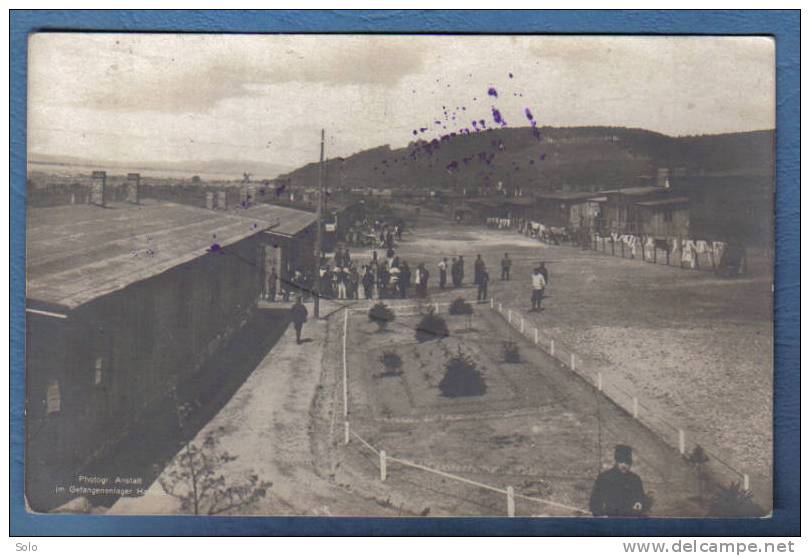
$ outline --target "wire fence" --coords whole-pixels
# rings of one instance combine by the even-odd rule
[[[348,445],[353,437],[362,446],[376,455],[378,459],[379,478],[382,483],[390,477],[390,464],[395,464],[429,473],[464,484],[505,496],[506,516],[515,518],[515,500],[518,499],[544,506],[560,509],[578,515],[590,515],[589,511],[573,506],[538,497],[525,495],[515,491],[514,486],[498,487],[477,481],[451,473],[433,468],[408,460],[390,455],[384,449],[379,449],[350,429],[349,421],[345,421],[344,443]]]
[[[709,457],[710,469],[723,484],[729,481],[738,482],[744,491],[753,491],[749,474],[742,472],[726,460],[718,455],[718,450],[706,448],[706,442],[693,433],[687,434],[686,427],[672,423],[658,414],[642,402],[637,395],[627,391],[617,384],[607,381],[601,372],[590,369],[573,350],[541,331],[519,312],[504,306],[494,298],[490,299],[490,308],[497,313],[513,328],[520,332],[527,340],[552,357],[561,364],[587,381],[603,395],[638,421],[669,445],[677,449],[684,458],[688,458],[695,447],[699,445]]]

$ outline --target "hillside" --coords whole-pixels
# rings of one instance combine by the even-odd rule
[[[770,175],[773,162],[773,131],[764,131],[676,138],[640,129],[596,127],[562,128],[496,128],[469,134],[448,134],[430,142],[416,141],[399,150],[384,146],[360,152],[343,159],[329,159],[326,164],[326,184],[330,187],[388,187],[392,188],[496,186],[500,181],[504,187],[530,190],[578,189],[595,190],[644,184],[653,181],[658,167],[668,167],[689,175],[704,174]],[[318,164],[312,163],[277,178],[294,186],[315,186],[318,176]]]

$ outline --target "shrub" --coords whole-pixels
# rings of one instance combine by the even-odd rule
[[[384,330],[390,322],[394,321],[395,315],[393,311],[382,302],[376,304],[370,309],[368,314],[369,320],[377,324],[379,332],[380,331]]]
[[[764,513],[753,500],[753,493],[749,490],[742,489],[740,482],[731,482],[727,488],[721,487],[715,494],[711,503],[709,511],[709,516],[724,517],[761,517]]]
[[[465,301],[465,299],[461,297],[457,297],[450,305],[448,311],[450,315],[469,315],[473,313],[473,308],[471,304]]]
[[[457,297],[451,304],[448,311],[450,315],[462,315],[467,317],[466,322],[467,331],[471,328],[471,317],[474,313],[473,306],[461,297]]]
[[[432,310],[421,319],[416,329],[415,334],[416,339],[419,343],[437,339],[441,339],[449,336],[449,331],[445,319],[437,315]]]
[[[459,345],[458,353],[449,360],[446,365],[446,372],[439,384],[439,388],[443,396],[452,398],[470,396],[480,396],[486,393],[487,387],[484,378],[476,366],[472,359],[462,353]]]
[[[206,434],[201,444],[189,443],[175,456],[165,473],[159,476],[158,482],[167,494],[179,500],[181,511],[198,515],[216,515],[249,507],[265,497],[268,490],[273,484],[268,481],[262,481],[254,472],[242,479],[224,474],[224,466],[238,458],[219,447],[219,440],[224,430],[220,428]]]
[[[379,359],[385,368],[385,371],[382,376],[397,376],[401,374],[402,360],[400,356],[394,351],[385,351]]]
[[[503,353],[504,361],[508,363],[519,363],[521,359],[520,357],[519,348],[516,342],[512,341],[505,341],[503,344]]]
[[[704,497],[708,480],[706,468],[706,463],[710,460],[704,449],[700,445],[696,445],[692,451],[686,458],[687,462],[692,466],[695,471],[698,483],[698,491],[699,499],[702,501]]]

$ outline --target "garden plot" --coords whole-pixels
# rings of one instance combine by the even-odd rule
[[[446,319],[449,336],[418,343],[415,335],[422,316],[401,314],[381,330],[364,312],[355,311],[347,323],[347,345],[363,349],[347,349],[348,402],[352,440],[343,453],[343,472],[352,475],[352,489],[386,486],[409,508],[423,508],[431,515],[504,515],[506,504],[504,494],[396,463],[400,459],[500,489],[514,488],[516,515],[578,515],[572,508],[586,509],[592,483],[599,471],[612,463],[612,447],[619,442],[633,444],[637,455],[635,469],[656,494],[655,515],[700,515],[694,474],[675,452],[628,415],[594,392],[593,388],[509,330],[488,305],[477,305],[469,324],[467,317],[440,315]],[[487,388],[478,395],[449,397],[440,387],[449,366],[460,360],[473,365]],[[379,449],[395,460],[388,464],[386,482],[380,482]],[[504,345],[512,341],[516,346],[520,362],[507,363]],[[566,507],[545,504],[527,498],[540,498]],[[359,441],[360,437],[378,452]]]

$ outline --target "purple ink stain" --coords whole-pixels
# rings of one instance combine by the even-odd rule
[[[221,252],[222,249],[219,243],[214,243],[210,246],[209,251],[210,252]]]
[[[494,121],[502,126],[506,126],[507,124],[505,120],[503,118],[500,112],[497,108],[493,107],[492,108],[492,113]]]
[[[414,137],[415,136],[419,133],[418,132],[415,128],[412,133],[413,133]]]
[[[446,167],[447,171],[450,172],[454,171],[454,170],[458,169],[458,162],[454,160],[453,159]]]
[[[545,160],[546,156],[546,153],[542,153],[540,157],[540,159],[541,161]]]
[[[426,132],[428,128],[423,127],[418,130],[422,133]]]
[[[513,74],[510,72],[509,74],[508,72],[508,76],[511,80],[513,78]]]
[[[529,121],[533,121],[534,119],[533,115],[530,109],[529,107],[525,108],[525,114],[527,118]]]
[[[497,99],[498,95],[497,91],[494,87],[490,87],[487,92],[488,95],[493,97]]]
[[[537,127],[536,128],[534,123],[533,122],[532,130],[532,134],[538,141],[541,140],[541,135]]]

